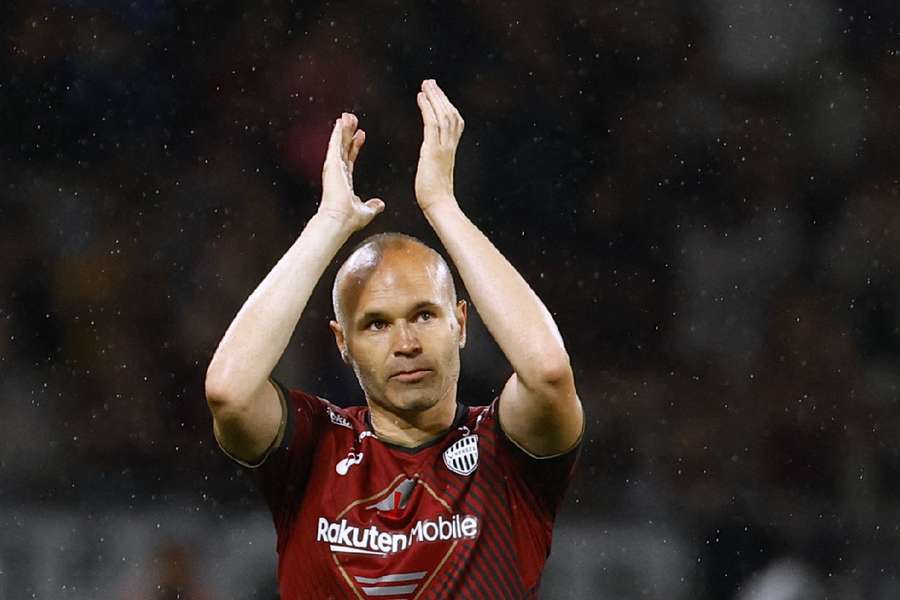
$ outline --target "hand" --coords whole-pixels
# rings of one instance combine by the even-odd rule
[[[352,176],[356,158],[365,140],[365,132],[361,129],[357,129],[358,118],[351,113],[342,113],[342,117],[336,120],[329,142],[322,175],[323,190],[322,199],[318,210],[319,214],[336,220],[343,226],[349,227],[353,231],[363,228],[378,214],[384,210],[385,205],[381,199],[373,198],[364,203],[354,192]]]
[[[458,111],[450,102],[434,80],[424,80],[421,87],[422,91],[417,94],[417,102],[421,111],[424,125],[424,139],[421,147],[415,182],[415,192],[418,204],[424,212],[439,203],[456,203],[453,188],[453,176],[456,150],[464,128],[464,122]]]

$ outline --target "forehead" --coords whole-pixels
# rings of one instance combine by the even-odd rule
[[[348,317],[353,318],[372,311],[401,311],[416,303],[426,301],[440,304],[450,300],[452,283],[446,269],[429,249],[413,245],[405,245],[400,247],[385,249],[380,256],[362,254],[343,274],[338,286],[342,305]]]

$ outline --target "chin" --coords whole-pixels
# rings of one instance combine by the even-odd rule
[[[394,409],[400,411],[413,411],[420,412],[431,408],[437,404],[439,400],[439,396],[435,394],[422,393],[422,391],[416,390],[410,390],[405,393],[395,394],[389,394],[387,399],[390,406]]]

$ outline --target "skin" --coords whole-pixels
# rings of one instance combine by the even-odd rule
[[[414,187],[418,205],[455,265],[485,325],[514,369],[499,397],[500,424],[508,437],[534,456],[551,456],[571,449],[583,431],[584,417],[564,343],[549,311],[516,270],[462,211],[452,190],[456,151],[464,128],[463,119],[434,80],[424,80],[416,98],[422,116],[423,135]],[[330,324],[340,351],[355,371],[365,392],[376,434],[399,445],[417,446],[451,427],[456,403],[456,384],[459,374],[458,349],[465,339],[466,304],[452,300],[433,255],[422,246],[395,244],[369,257],[357,255],[338,281],[338,319]],[[353,169],[366,137],[354,114],[344,113],[334,124],[322,173],[323,194],[318,210],[295,242],[246,301],[224,335],[207,370],[205,389],[217,440],[234,456],[252,462],[276,441],[283,415],[277,391],[269,376],[283,353],[317,281],[351,235],[368,225],[386,207],[380,197],[364,201],[354,192]],[[359,323],[359,316],[376,308],[382,313],[375,328]],[[426,368],[421,377],[396,377],[396,370]],[[431,316],[423,317],[415,307],[424,300],[433,304]]]
[[[405,446],[419,445],[438,435],[448,427],[456,410],[456,393],[460,367],[459,350],[465,345],[466,301],[456,301],[452,278],[446,266],[430,248],[414,242],[403,241],[387,248],[380,254],[365,246],[354,253],[339,272],[335,284],[336,312],[340,319],[329,322],[339,350],[347,363],[351,365],[365,394],[375,431],[381,439]],[[421,371],[403,376],[400,371]]]
[[[534,456],[546,458],[572,449],[584,430],[584,413],[576,390],[572,367],[561,336],[550,312],[518,272],[461,209],[453,189],[455,158],[465,123],[460,114],[434,80],[424,80],[416,98],[423,121],[423,139],[415,181],[417,203],[459,272],[461,278],[486,327],[510,363],[514,371],[505,384],[498,401],[499,422],[507,437]],[[536,197],[534,201],[553,201]]]

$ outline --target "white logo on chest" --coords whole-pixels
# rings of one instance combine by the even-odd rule
[[[350,451],[347,456],[338,462],[335,467],[336,472],[341,476],[346,475],[350,468],[354,465],[359,464],[364,459],[364,452],[355,453],[354,451]]]
[[[478,446],[478,435],[468,435],[463,437],[450,446],[444,451],[443,456],[445,464],[452,472],[465,476],[469,475],[477,468],[479,455]]]

